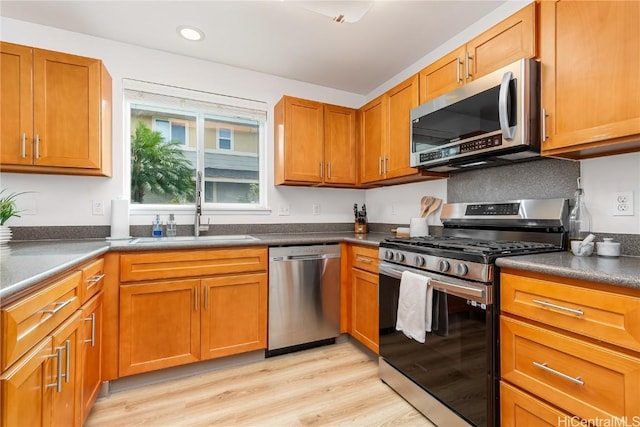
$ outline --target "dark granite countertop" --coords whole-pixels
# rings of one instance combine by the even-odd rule
[[[132,251],[178,249],[188,249],[214,247],[305,245],[345,242],[374,246],[378,246],[380,241],[393,236],[389,233],[371,233],[364,235],[357,235],[352,232],[322,232],[318,233],[258,234],[251,235],[259,240],[237,241],[189,241],[171,242],[167,239],[161,239],[156,242],[141,244],[131,244],[127,241],[111,242],[103,240],[16,241],[10,243],[10,252],[2,254],[0,261],[0,300],[3,304],[13,297],[27,293],[30,287],[95,257],[110,251]]]
[[[602,257],[595,255],[587,257],[577,257],[567,252],[541,254],[498,258],[496,262],[497,267],[509,268],[553,275],[561,277],[590,281],[632,288],[640,289],[640,257],[623,256],[615,258]]]

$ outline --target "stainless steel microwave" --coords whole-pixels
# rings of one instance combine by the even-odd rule
[[[523,59],[475,80],[446,94],[421,105],[411,110],[410,165],[414,167],[435,172],[447,172],[506,164],[539,157],[540,150],[539,119],[540,92],[539,63],[529,59]]]

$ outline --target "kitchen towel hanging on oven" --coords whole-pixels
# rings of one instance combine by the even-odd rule
[[[408,271],[404,271],[401,276],[396,324],[396,330],[401,331],[408,337],[413,339],[421,343],[425,342],[426,332],[431,332],[433,288],[430,283],[431,278]]]

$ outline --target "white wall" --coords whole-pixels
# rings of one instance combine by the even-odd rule
[[[364,104],[364,96],[186,57],[6,18],[0,18],[2,40],[42,48],[102,59],[113,79],[113,178],[0,173],[1,187],[13,192],[28,191],[34,192],[20,198],[19,208],[28,209],[20,218],[13,218],[8,225],[23,226],[67,225],[110,225],[110,201],[122,195],[126,185],[123,175],[124,146],[122,96],[122,79],[129,78],[263,101],[268,104],[268,144],[267,151],[268,203],[273,210],[269,213],[257,214],[210,215],[213,223],[349,222],[353,220],[353,203],[364,203],[365,190],[341,190],[309,188],[286,188],[273,186],[273,107],[284,94],[357,108]],[[105,215],[92,216],[92,199],[105,201]],[[150,224],[152,215],[133,215],[131,224]],[[178,224],[189,224],[193,223],[193,212],[177,215]],[[278,216],[278,207],[282,204],[290,204],[291,216]],[[320,203],[320,215],[312,215],[312,203]]]

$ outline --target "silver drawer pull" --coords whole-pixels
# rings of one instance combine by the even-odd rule
[[[93,276],[92,276],[86,280],[87,282],[91,284],[95,284],[101,281],[105,276],[105,274],[97,274]]]
[[[572,313],[581,316],[585,315],[583,311],[579,309],[574,309],[550,303],[545,301],[537,300],[532,300],[532,302],[536,303],[543,306],[560,310]]]
[[[546,371],[554,374],[560,377],[582,386],[585,384],[583,380],[579,377],[572,377],[568,375],[551,368],[547,366],[547,363],[540,363],[533,361],[535,362],[532,362],[534,366],[538,367]]]
[[[73,298],[63,302],[55,302],[56,307],[52,310],[41,310],[41,313],[49,314],[54,315],[65,307],[72,302],[75,298]]]
[[[65,346],[64,346],[66,358],[65,357],[66,363],[66,371],[64,375],[66,384],[70,381],[71,377],[70,363],[71,357],[71,343],[70,339],[65,341]]]
[[[356,259],[357,261],[369,264],[373,262],[374,261],[370,258],[366,258],[359,256],[357,256]]]

